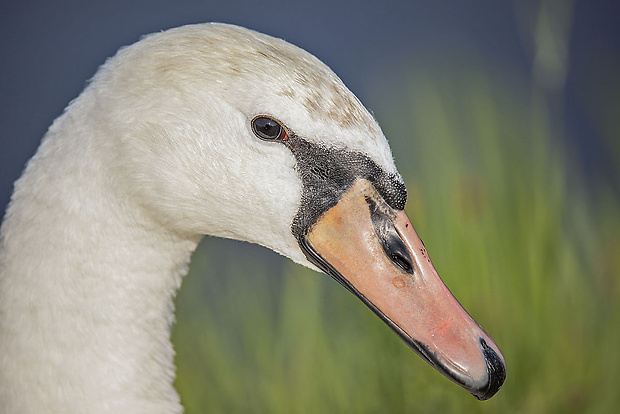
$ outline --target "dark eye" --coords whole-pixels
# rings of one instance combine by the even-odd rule
[[[252,119],[252,129],[255,134],[261,139],[266,140],[272,140],[281,139],[286,140],[286,133],[283,127],[276,121],[268,117],[260,116]]]

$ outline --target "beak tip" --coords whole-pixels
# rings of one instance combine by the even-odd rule
[[[503,357],[498,354],[494,349],[487,344],[484,338],[480,337],[479,339],[482,346],[483,353],[487,367],[487,371],[488,377],[486,386],[476,390],[470,391],[474,397],[481,401],[489,399],[497,393],[505,381],[506,375],[506,366]]]

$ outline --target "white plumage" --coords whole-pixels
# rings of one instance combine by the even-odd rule
[[[248,121],[258,113],[277,113],[280,120],[303,137],[366,152],[388,170],[395,171],[388,146],[375,121],[332,71],[308,53],[281,40],[230,25],[207,24],[179,28],[149,36],[106,61],[85,90],[53,124],[16,187],[2,227],[0,254],[0,412],[7,413],[182,412],[174,387],[173,351],[169,339],[174,297],[191,255],[203,234],[246,240],[266,246],[298,262],[308,265],[289,229],[300,200],[300,187],[293,156],[285,147],[256,139]]]
[[[308,53],[279,39],[230,25],[207,24],[183,27],[152,35],[121,51],[102,66],[86,89],[52,125],[16,186],[0,231],[0,412],[4,414],[51,413],[179,413],[183,410],[173,386],[174,370],[170,330],[174,318],[173,299],[199,240],[206,234],[258,243],[309,267],[326,271],[365,302],[414,350],[438,370],[482,400],[497,393],[505,377],[504,360],[496,344],[460,306],[440,280],[403,209],[407,194],[386,140],[375,120],[329,68]],[[287,132],[272,141],[257,133],[255,121],[268,116]]]

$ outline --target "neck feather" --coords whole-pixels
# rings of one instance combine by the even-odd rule
[[[16,187],[0,233],[0,413],[73,412],[126,412],[182,412],[178,397],[172,386],[174,378],[173,350],[169,339],[173,313],[173,299],[199,239],[170,233],[152,220],[130,198],[115,193],[114,185],[106,175],[106,161],[99,158],[91,135],[76,137],[80,133],[67,114],[54,125]]]

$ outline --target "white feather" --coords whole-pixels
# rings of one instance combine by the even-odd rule
[[[292,154],[285,146],[258,140],[250,130],[250,120],[257,114],[272,114],[298,135],[322,144],[364,152],[387,170],[396,172],[387,142],[373,118],[331,70],[311,55],[283,41],[231,25],[207,24],[179,28],[152,35],[121,51],[103,65],[83,93],[68,106],[64,114],[55,121],[16,186],[0,232],[0,413],[180,413],[182,409],[174,385],[173,349],[169,339],[173,313],[173,299],[198,241],[206,234],[243,240],[264,245],[304,265],[309,265],[291,234],[290,224],[300,204],[301,188]]]

